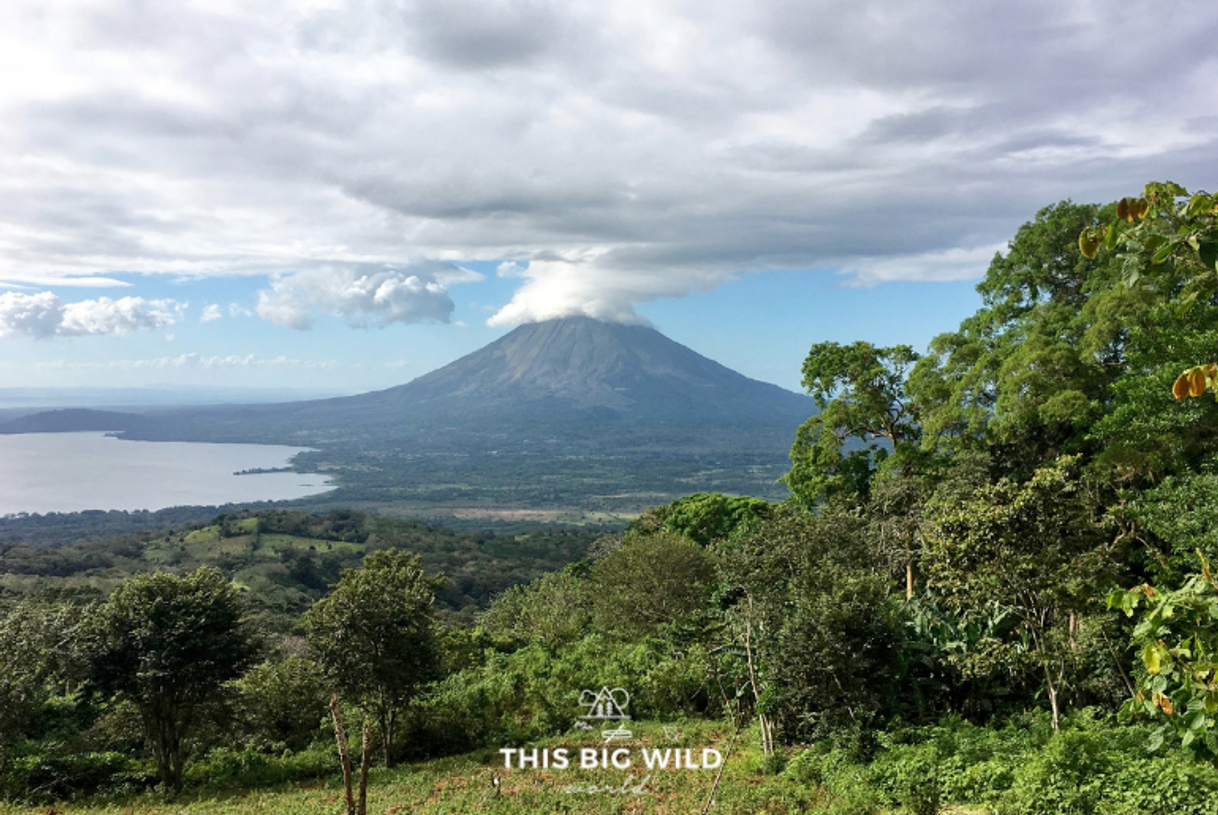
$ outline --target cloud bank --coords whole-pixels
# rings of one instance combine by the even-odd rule
[[[352,327],[385,326],[396,322],[411,323],[430,321],[446,322],[455,307],[446,290],[431,271],[421,268],[413,270],[387,269],[370,270],[358,267],[328,267],[297,272],[275,278],[270,289],[259,291],[256,313],[268,322],[299,330],[309,329],[318,312],[341,317]]]
[[[409,269],[410,261],[505,260],[521,287],[493,319],[500,324],[577,312],[630,320],[638,303],[709,289],[742,274],[771,269],[826,269],[858,284],[980,276],[987,255],[1040,207],[1063,198],[1109,201],[1162,177],[1197,187],[1211,185],[1218,128],[1214,43],[1218,6],[1207,0],[1104,2],[1097,0],[869,2],[846,0],[726,2],[539,0],[374,0],[191,4],[69,0],[14,0],[0,6],[0,50],[9,66],[0,82],[0,281],[41,286],[126,272],[272,275],[257,308],[265,319],[297,328],[326,313],[360,326],[447,318],[453,307],[441,276],[368,270]],[[45,315],[34,307],[20,315],[24,333],[45,331]]]
[[[19,292],[0,293],[0,338],[21,337],[44,339],[57,336],[104,335],[125,335],[137,330],[158,328],[175,323],[183,307],[171,300],[149,301],[139,297],[126,297],[116,300],[105,297],[64,304],[57,296],[49,292],[30,294]]]

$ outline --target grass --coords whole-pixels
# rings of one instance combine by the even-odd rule
[[[521,747],[553,751],[566,747],[572,757],[570,769],[504,768],[504,758],[498,751],[488,750],[372,772],[368,795],[368,814],[426,813],[430,815],[531,815],[535,813],[586,813],[590,815],[616,815],[620,813],[701,813],[715,781],[716,769],[645,769],[641,750],[673,746],[690,750],[695,759],[705,747],[719,750],[727,761],[712,813],[803,812],[821,795],[779,775],[766,774],[755,731],[741,733],[730,756],[726,755],[734,731],[720,722],[682,721],[670,725],[630,722],[634,735],[629,741],[614,741],[610,747],[630,749],[634,766],[627,770],[612,768],[578,769],[579,749],[606,747],[596,734],[570,734]],[[153,792],[125,799],[24,807],[0,803],[0,815],[234,815],[285,813],[304,815],[337,815],[345,811],[340,777],[336,766],[333,778],[322,782],[299,783],[264,789],[190,789],[173,801]],[[499,777],[498,791],[492,782]]]

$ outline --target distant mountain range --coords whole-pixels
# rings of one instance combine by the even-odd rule
[[[545,479],[558,473],[585,483],[588,470],[602,473],[593,491],[598,495],[639,493],[675,495],[737,482],[776,498],[783,490],[772,482],[787,466],[786,455],[798,426],[816,410],[811,398],[743,376],[671,340],[650,327],[609,323],[578,317],[524,325],[479,350],[401,386],[355,396],[289,403],[142,410],[138,412],[46,411],[0,424],[0,433],[111,429],[139,439],[284,443],[321,448],[307,464],[330,464],[362,500],[397,500],[390,493],[417,492],[421,484],[449,495],[442,485],[483,484],[483,494],[464,494],[475,503],[495,503],[495,495],[518,504],[513,478]],[[522,500],[531,506],[548,502],[536,496]],[[586,461],[585,470],[572,465],[572,459]],[[739,470],[734,477],[724,473],[725,466]]]

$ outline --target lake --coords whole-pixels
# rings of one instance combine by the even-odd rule
[[[0,434],[0,516],[15,513],[72,512],[86,510],[156,510],[172,506],[202,505],[298,499],[334,488],[329,476],[288,472],[235,475],[238,471],[286,467],[292,457],[308,448],[273,445],[132,441],[122,440],[100,432]]]

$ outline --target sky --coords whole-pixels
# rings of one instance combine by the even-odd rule
[[[1021,224],[1056,201],[1103,202],[1138,193],[1152,179],[1213,191],[1218,160],[1218,5],[1209,0],[968,0],[599,0],[195,0],[6,0],[0,7],[0,388],[189,386],[269,388],[348,393],[398,385],[474,350],[521,323],[576,314],[653,325],[674,339],[750,376],[798,390],[802,358],[814,341],[926,344],[979,307],[974,285]]]

